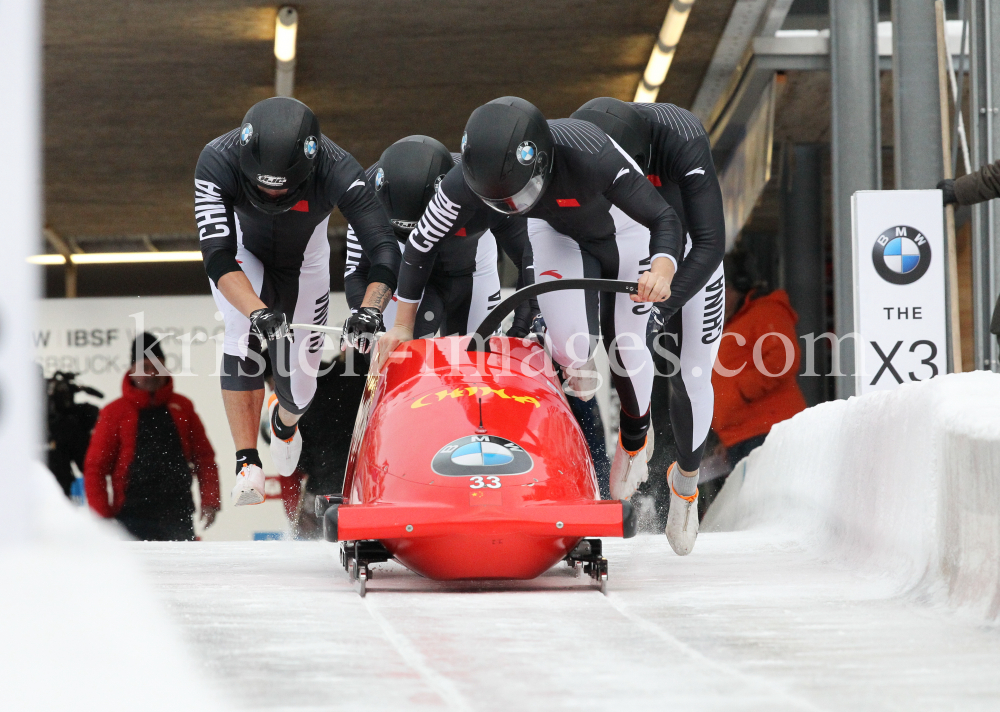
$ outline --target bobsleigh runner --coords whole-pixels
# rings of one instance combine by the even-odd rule
[[[576,288],[635,293],[636,284],[611,280],[569,279],[525,287],[495,307],[472,336],[412,340],[398,347],[380,373],[370,372],[355,424],[342,493],[316,497],[316,515],[323,519],[326,540],[341,543],[341,562],[363,597],[373,564],[393,559],[416,573],[434,580],[533,579],[561,560],[592,577],[603,592],[609,572],[599,537],[632,537],[637,531],[637,515],[628,501],[601,501],[592,460],[583,434],[540,345],[492,334],[518,303],[539,293]],[[328,327],[292,326],[327,331]]]

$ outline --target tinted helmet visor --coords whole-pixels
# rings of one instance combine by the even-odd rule
[[[545,158],[543,153],[535,163],[535,169],[531,177],[524,187],[511,196],[498,199],[491,199],[475,193],[487,206],[505,215],[515,215],[527,213],[537,203],[547,186],[548,170],[550,164]]]

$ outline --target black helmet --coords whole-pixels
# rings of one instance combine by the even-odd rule
[[[572,114],[571,118],[587,121],[596,125],[617,143],[639,166],[644,172],[648,170],[651,157],[652,132],[648,121],[633,107],[627,103],[613,98],[603,97],[590,100]]]
[[[264,212],[275,214],[287,211],[302,198],[320,150],[320,133],[318,121],[313,112],[303,103],[289,97],[273,97],[257,103],[247,113],[243,121],[240,138],[240,157],[241,177],[245,193],[252,204]],[[259,188],[276,190],[287,189],[288,193],[272,199],[259,192]]]
[[[546,119],[534,105],[518,97],[502,97],[475,109],[467,123],[461,147],[463,173],[467,184],[488,206],[504,214],[523,214],[536,204],[551,180],[553,141]]]
[[[442,143],[428,136],[414,135],[402,139],[393,144],[382,153],[374,179],[376,194],[385,208],[398,239],[405,240],[420,218],[434,195],[438,185],[445,175],[455,165],[451,154]]]

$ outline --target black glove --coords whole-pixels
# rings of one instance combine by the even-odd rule
[[[272,308],[261,308],[250,313],[251,329],[255,332],[265,341],[275,341],[282,338],[286,338],[289,334],[289,329],[284,313]]]
[[[537,313],[534,317],[531,323],[529,338],[532,338],[540,344],[544,344],[547,331],[547,327],[544,319],[541,313]]]
[[[344,344],[354,347],[361,353],[368,353],[371,349],[377,333],[385,331],[382,314],[379,309],[372,307],[361,307],[357,312],[353,314],[345,321],[342,332],[342,348],[346,348]]]
[[[946,206],[952,204],[957,204],[958,200],[955,193],[955,179],[946,179],[939,182],[936,187],[942,191],[943,197],[943,204]]]

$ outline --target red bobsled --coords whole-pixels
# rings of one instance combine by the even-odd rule
[[[342,495],[317,498],[317,514],[323,516],[327,540],[342,542],[342,563],[364,589],[371,563],[393,558],[418,574],[437,580],[474,579],[532,579],[563,559],[583,568],[603,585],[608,567],[595,537],[633,537],[637,517],[628,501],[600,501],[594,468],[584,436],[540,345],[512,338],[471,336],[413,340],[399,347],[379,374],[370,373],[355,427]],[[491,321],[498,321],[506,310],[501,303]]]

